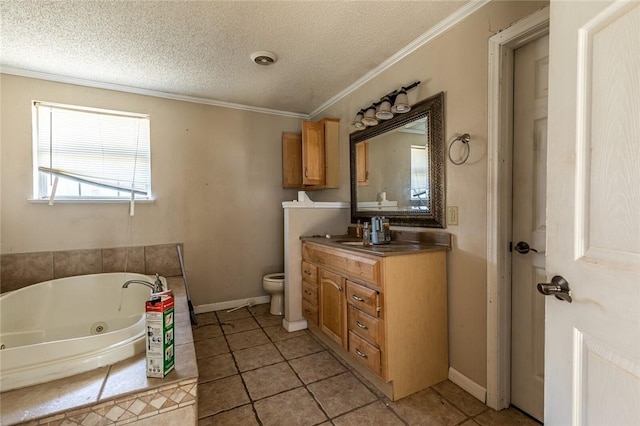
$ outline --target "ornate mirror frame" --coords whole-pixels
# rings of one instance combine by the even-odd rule
[[[439,228],[445,228],[445,170],[444,147],[444,92],[441,92],[415,104],[409,112],[404,114],[397,114],[394,118],[360,131],[350,133],[351,216],[352,223],[359,221],[370,221],[373,216],[386,216],[392,225]],[[429,210],[424,212],[418,210],[414,211],[392,210],[375,211],[369,210],[358,210],[357,183],[356,144],[386,133],[390,131],[427,116],[429,125],[427,129],[429,157]],[[376,165],[369,165],[370,170]]]

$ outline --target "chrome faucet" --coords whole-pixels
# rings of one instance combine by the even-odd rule
[[[140,284],[149,287],[152,291],[154,293],[162,292],[164,290],[162,281],[161,281],[158,273],[156,273],[156,279],[154,283],[149,282],[147,281],[134,279],[126,281],[121,288],[127,288],[131,284]]]

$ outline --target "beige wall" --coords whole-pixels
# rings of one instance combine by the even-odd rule
[[[514,22],[547,5],[546,1],[535,2],[519,1],[493,1],[447,32],[402,60],[323,112],[322,116],[341,117],[341,181],[346,183],[336,190],[327,190],[317,196],[318,200],[349,200],[349,133],[356,130],[349,125],[358,110],[398,87],[419,80],[423,83],[408,93],[411,104],[442,91],[445,91],[445,141],[447,145],[456,136],[467,132],[471,135],[471,154],[466,164],[459,166],[446,162],[446,205],[459,207],[459,226],[448,227],[447,231],[453,234],[453,249],[448,256],[449,333],[450,365],[457,370],[482,386],[486,386],[486,256],[487,247],[486,224],[487,171],[487,121],[488,39],[499,31]]]
[[[183,241],[185,245],[185,260],[192,298],[195,305],[219,302],[263,295],[261,278],[265,273],[283,271],[283,210],[280,202],[296,198],[295,191],[281,189],[281,132],[299,130],[299,119],[263,114],[11,76],[1,75],[1,159],[1,249],[3,254],[40,251],[148,245]],[[58,204],[53,205],[28,203],[32,190],[31,100],[40,100],[151,114],[152,188],[156,201],[151,204],[138,203],[130,223],[127,204]]]

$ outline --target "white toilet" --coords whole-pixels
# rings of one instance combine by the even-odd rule
[[[266,293],[271,294],[270,313],[273,315],[283,315],[283,302],[285,273],[274,273],[263,276],[263,287]]]

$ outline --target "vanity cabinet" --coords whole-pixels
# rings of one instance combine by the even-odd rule
[[[318,297],[317,301],[318,323],[310,322],[309,329],[326,341],[335,343],[332,348],[362,372],[373,373],[374,383],[393,401],[448,379],[446,250],[422,251],[381,256],[304,240],[302,249],[303,269],[303,289],[305,280],[304,271],[314,266],[317,270]],[[308,300],[303,290],[303,309]]]
[[[317,267],[314,265],[304,261],[302,263],[302,315],[308,322],[316,326],[319,324],[318,307],[318,296],[317,273]]]
[[[302,121],[302,134],[290,133],[283,133],[282,138],[283,162],[283,188],[312,190],[316,189],[335,188],[339,187],[339,119],[325,118],[318,122]]]

